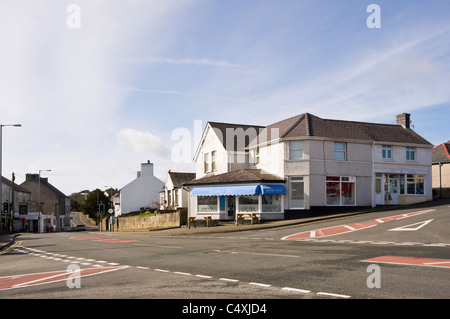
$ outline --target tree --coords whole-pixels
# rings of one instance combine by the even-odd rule
[[[110,199],[103,193],[105,192],[98,189],[93,190],[95,191],[90,192],[87,196],[85,201],[82,206],[82,209],[83,213],[89,215],[89,217],[95,220],[97,220],[99,216],[98,211],[98,205],[102,202],[105,206],[105,211],[108,211],[111,206],[110,203]]]
[[[89,191],[82,191],[84,192],[72,193],[70,196],[69,194],[71,209],[72,212],[78,212],[82,211],[82,205],[83,205],[85,201],[85,197]]]

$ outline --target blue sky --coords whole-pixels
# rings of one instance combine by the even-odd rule
[[[325,118],[390,123],[395,123],[395,115],[404,112],[411,113],[415,131],[436,145],[450,140],[450,130],[447,123],[450,113],[450,3],[445,0],[419,1],[301,0],[233,0],[127,1],[87,0],[35,2],[37,1],[3,1],[0,5],[0,114],[0,124],[21,123],[23,128],[3,128],[3,175],[9,178],[14,171],[20,184],[27,174],[49,169],[53,171],[43,173],[51,183],[67,194],[85,189],[122,187],[135,178],[141,162],[154,161],[156,175],[164,180],[167,171],[193,171],[193,164],[174,162],[170,153],[177,141],[170,138],[175,129],[183,128],[194,134],[194,123],[215,121],[265,125],[306,112]],[[366,22],[370,14],[365,10],[372,2],[380,7],[381,28],[368,28]],[[80,8],[80,28],[69,28],[66,21],[73,12],[66,9],[72,2]]]

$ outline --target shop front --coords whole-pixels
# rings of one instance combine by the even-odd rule
[[[261,219],[284,219],[284,198],[286,190],[284,184],[231,184],[229,185],[218,185],[196,186],[191,188],[191,195],[190,216],[210,216],[214,219],[225,220],[235,220],[237,214],[254,213]]]

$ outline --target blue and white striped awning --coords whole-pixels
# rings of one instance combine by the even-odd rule
[[[261,193],[264,195],[277,195],[281,194],[284,195],[286,191],[285,190],[285,186],[283,185],[261,185]]]
[[[284,185],[269,185],[251,184],[246,185],[236,185],[216,186],[212,186],[194,187],[191,191],[191,196],[232,196],[249,195],[272,194],[285,194],[285,189]]]

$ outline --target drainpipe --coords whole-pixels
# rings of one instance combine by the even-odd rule
[[[372,190],[371,194],[372,200],[372,208],[375,208],[376,204],[375,203],[375,185],[376,181],[375,172],[375,148],[376,142],[373,142],[372,145],[372,186],[371,184]]]

